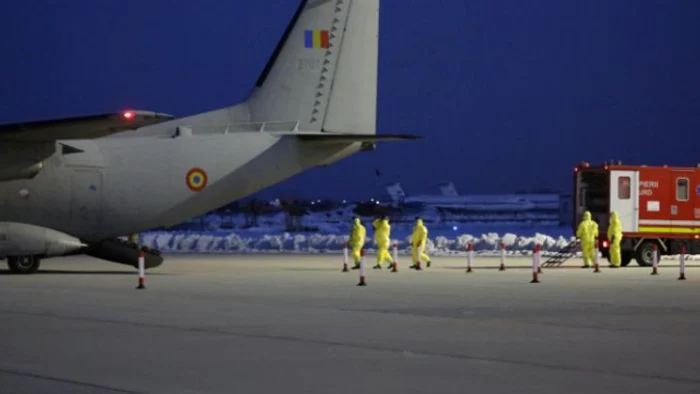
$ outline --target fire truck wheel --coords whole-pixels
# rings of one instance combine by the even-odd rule
[[[647,267],[653,265],[653,245],[656,244],[652,241],[645,241],[637,248],[635,255],[635,259],[638,265],[642,267]]]
[[[625,251],[621,252],[621,266],[624,267],[628,266],[634,257],[632,252],[630,251]]]

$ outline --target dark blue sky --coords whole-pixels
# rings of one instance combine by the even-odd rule
[[[381,145],[376,152],[360,154],[328,168],[312,170],[269,190],[269,194],[354,198],[381,194],[385,183],[399,180],[409,194],[438,192],[437,183],[451,179],[461,193],[495,193],[540,188],[570,189],[571,167],[583,159],[596,163],[615,157],[632,164],[696,165],[700,160],[700,1],[682,0],[382,0],[380,38],[379,133],[418,133],[428,138],[424,141]],[[104,112],[136,107],[182,116],[234,104],[248,93],[295,10],[299,0],[214,1],[180,2],[161,0],[13,0],[0,3],[0,119],[1,123]]]

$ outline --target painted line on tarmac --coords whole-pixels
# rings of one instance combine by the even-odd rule
[[[17,376],[32,378],[40,380],[64,383],[76,386],[86,387],[109,391],[117,393],[132,394],[147,394],[144,392],[140,392],[122,389],[91,383],[76,380],[54,377],[43,374],[33,373],[16,370],[0,367],[0,374],[12,375]]]

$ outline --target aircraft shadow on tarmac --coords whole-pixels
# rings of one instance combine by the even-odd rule
[[[128,271],[115,271],[93,270],[40,270],[32,274],[33,275],[105,275],[120,275],[133,276],[137,277],[139,273]],[[19,275],[8,270],[0,270],[0,276],[11,275],[23,276],[24,275]],[[159,276],[176,275],[169,273],[153,273],[147,272],[146,276]]]

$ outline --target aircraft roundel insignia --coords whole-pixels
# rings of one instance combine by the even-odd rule
[[[207,184],[208,180],[207,175],[205,171],[199,168],[193,168],[189,170],[186,176],[186,183],[189,189],[193,191],[199,191],[203,189]]]

